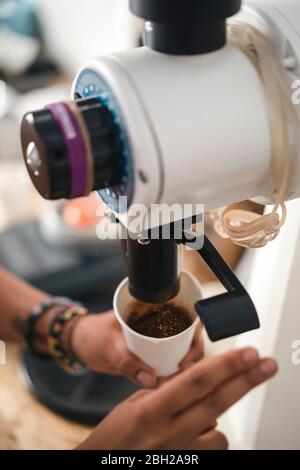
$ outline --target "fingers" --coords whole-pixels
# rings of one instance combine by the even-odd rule
[[[203,340],[201,335],[202,325],[198,325],[198,326],[195,333],[194,338],[191,349],[183,360],[179,365],[181,370],[185,370],[191,367],[195,364],[201,359],[203,358],[204,354],[204,347]]]
[[[181,413],[174,421],[177,433],[181,433],[191,439],[195,436],[197,436],[203,432],[211,422],[219,417],[252,389],[261,384],[275,375],[277,371],[277,366],[276,362],[270,359],[265,359],[260,361],[254,367],[230,379],[209,395],[190,408],[185,412]]]
[[[146,388],[151,388],[156,385],[157,379],[154,370],[145,364],[138,358],[134,355],[129,352],[126,352],[121,359],[119,363],[119,370],[120,374],[125,376],[139,385]]]
[[[252,389],[271,378],[277,373],[278,369],[277,363],[272,359],[262,359],[256,367],[244,373],[225,384],[210,397],[206,397],[204,405],[212,409],[213,416],[217,418],[245,395]]]
[[[170,416],[175,415],[211,393],[218,387],[225,382],[258,364],[259,358],[257,351],[251,347],[246,349],[232,351],[226,354],[212,358],[204,359],[200,362],[164,384],[161,387],[156,393],[159,394],[157,401],[158,406],[163,410],[169,410]]]
[[[218,431],[214,430],[202,435],[193,441],[187,446],[182,450],[205,450],[209,451],[218,450],[227,450],[229,445],[226,436],[222,433]]]

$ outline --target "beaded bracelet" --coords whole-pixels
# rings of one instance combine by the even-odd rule
[[[47,299],[43,302],[35,307],[30,314],[26,323],[25,330],[24,338],[28,348],[35,356],[45,359],[52,358],[49,354],[42,353],[37,350],[34,345],[34,339],[35,329],[36,325],[40,318],[47,314],[49,310],[55,307],[64,307],[64,308],[72,306],[82,306],[79,303],[75,302],[70,299],[63,297],[52,297]]]
[[[84,316],[89,314],[89,311],[85,308],[81,307],[71,306],[63,309],[56,315],[50,326],[48,334],[48,348],[51,355],[59,366],[66,372],[73,375],[79,375],[86,371],[86,367],[72,355],[71,351],[65,351],[60,342],[60,336],[65,325],[73,319]]]

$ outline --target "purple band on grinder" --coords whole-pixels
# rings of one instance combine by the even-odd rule
[[[75,119],[67,106],[63,103],[55,103],[47,106],[46,107],[51,113],[61,132],[64,143],[67,149],[71,171],[71,191],[69,197],[71,199],[77,198],[85,195],[86,189],[87,170],[85,152],[85,147],[80,134],[80,129]]]

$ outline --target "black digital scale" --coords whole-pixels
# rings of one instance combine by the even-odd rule
[[[126,269],[122,253],[118,242],[113,243],[99,242],[99,246],[95,245],[84,247],[58,246],[46,242],[41,234],[38,222],[30,222],[13,227],[0,235],[0,265],[37,287],[55,296],[63,295],[80,301],[92,311],[103,312],[112,308],[112,301],[114,292],[119,283],[126,275]],[[22,364],[29,387],[39,400],[52,410],[68,418],[87,424],[95,424],[103,418],[119,403],[125,399],[139,388],[125,378],[117,377],[89,372],[80,377],[74,377],[66,374],[52,361],[38,358],[26,350],[22,358]]]

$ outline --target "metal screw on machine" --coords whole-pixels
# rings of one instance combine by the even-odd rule
[[[36,146],[34,142],[30,142],[27,148],[26,155],[26,162],[27,164],[31,169],[34,176],[39,176],[39,170],[42,164],[42,162],[38,151]]]

